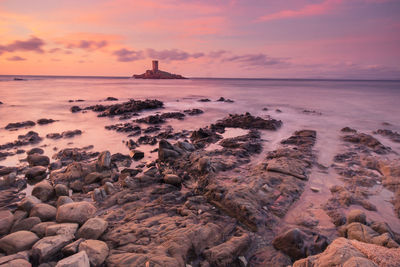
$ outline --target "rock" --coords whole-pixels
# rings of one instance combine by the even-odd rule
[[[87,254],[89,258],[90,263],[94,266],[98,266],[102,264],[105,260],[107,257],[109,253],[109,249],[106,243],[102,241],[96,240],[87,240],[82,242],[79,246],[79,251],[85,251]]]
[[[64,196],[69,196],[69,189],[66,185],[62,184],[57,184],[56,186],[55,184],[54,190],[55,188],[55,193],[57,197]]]
[[[353,223],[348,224],[346,228],[347,238],[350,239],[354,239],[363,242],[368,243],[372,243],[373,238],[379,236],[379,234],[369,227],[363,224],[357,222],[353,222]]]
[[[164,176],[164,179],[163,179],[165,183],[174,185],[179,186],[181,184],[182,180],[179,176],[172,174],[168,174]]]
[[[37,154],[41,155],[44,154],[44,150],[40,148],[33,148],[26,152],[27,154],[28,155]]]
[[[53,236],[48,236],[43,238],[34,244],[32,248],[32,257],[36,259],[37,261],[41,263],[46,262],[52,259],[52,257],[59,253],[64,246],[68,244],[73,240],[73,236],[71,235],[57,235]]]
[[[63,235],[75,235],[75,234],[78,229],[79,225],[76,223],[62,223],[60,224],[55,224],[51,225],[46,228],[46,236]]]
[[[24,259],[13,259],[15,260],[11,260],[5,263],[0,265],[0,266],[5,267],[30,267],[32,266],[30,262]]]
[[[282,125],[281,121],[270,118],[264,119],[260,117],[255,117],[248,113],[243,114],[231,114],[227,117],[223,119],[218,121],[215,125],[217,127],[228,127],[248,129],[256,129],[277,130]]]
[[[29,231],[17,231],[19,232],[12,233],[0,239],[0,249],[1,249],[7,253],[8,255],[16,253],[21,251],[28,250],[32,247],[32,245],[36,243],[39,239],[37,235]]]
[[[108,222],[100,218],[92,218],[88,220],[87,220],[78,231],[76,236],[79,238],[90,239],[98,239],[104,232],[107,228],[108,226]]]
[[[204,252],[205,257],[209,263],[213,266],[232,266],[232,263],[237,260],[238,256],[243,253],[247,250],[250,244],[250,238],[248,234],[244,234],[237,237],[233,237],[226,242],[219,245],[206,250]]]
[[[79,106],[72,106],[70,109],[72,113],[74,113],[78,112],[82,110]]]
[[[140,159],[144,158],[144,152],[143,152],[139,150],[132,150],[130,154],[132,159],[136,161],[140,160]]]
[[[42,166],[46,167],[50,164],[50,160],[48,156],[37,154],[30,154],[32,155],[28,155],[27,160],[30,166]]]
[[[43,181],[35,185],[32,191],[32,195],[36,197],[42,201],[45,202],[49,200],[54,197],[55,194],[53,186],[47,180],[43,180]]]
[[[305,267],[328,266],[359,267],[357,266],[377,267],[377,263],[381,266],[397,266],[400,261],[400,249],[390,249],[380,246],[364,243],[354,240],[350,240],[343,238],[338,238],[333,241],[323,253],[316,255],[297,261],[293,265],[293,267]]]
[[[1,210],[0,213],[0,235],[4,235],[9,233],[11,228],[13,224],[14,217],[12,213],[10,211],[6,210]]]
[[[323,251],[327,247],[328,243],[326,237],[314,232],[305,230],[303,231],[297,228],[293,228],[277,236],[273,241],[273,246],[277,249],[282,251],[294,260],[300,259],[305,257],[319,253]]]
[[[57,201],[57,208],[61,206],[62,205],[69,203],[73,203],[74,202],[70,197],[66,196],[60,196]]]
[[[72,255],[78,252],[80,243],[86,240],[82,238],[79,238],[79,239],[69,244],[62,249],[62,251],[63,255],[68,256]]]
[[[144,110],[155,109],[163,107],[163,102],[156,100],[151,100],[147,99],[143,101],[139,100],[130,99],[129,101],[121,103],[105,106],[101,105],[90,106],[84,109],[89,109],[95,112],[102,112],[97,116],[102,117],[109,116],[122,115],[126,113],[136,112]]]
[[[118,99],[114,97],[108,97],[103,101],[118,101]]]
[[[60,206],[57,211],[57,215],[56,219],[58,223],[64,223],[66,222],[77,223],[81,225],[85,223],[88,219],[93,217],[97,209],[90,203],[88,202],[73,202],[75,203],[71,203],[65,204]]]
[[[56,267],[90,267],[90,264],[89,259],[86,252],[84,251],[82,251],[73,255],[63,259],[57,263]]]
[[[26,211],[22,210],[16,210],[14,213],[14,222],[16,222],[20,220],[24,219],[28,217],[28,213]]]
[[[98,167],[102,170],[103,169],[110,169],[111,165],[111,153],[108,151],[104,151],[99,155],[97,163]]]
[[[89,174],[84,178],[84,183],[86,184],[90,184],[100,182],[103,177],[101,173],[95,172],[93,172]]]
[[[24,230],[29,231],[36,225],[40,223],[41,223],[41,221],[39,217],[30,217],[18,221],[14,223],[13,228],[12,226],[11,232],[15,232]]]
[[[77,192],[82,192],[84,185],[84,183],[82,181],[78,180],[71,182],[70,185],[69,185],[72,190],[72,191]]]
[[[10,123],[5,127],[5,129],[10,130],[26,127],[31,127],[36,125],[36,123],[32,121],[26,121],[22,122]]]
[[[49,221],[47,222],[42,222],[34,226],[31,230],[34,233],[40,238],[43,238],[46,234],[46,230],[48,226],[53,225],[56,223],[54,222]]]
[[[198,115],[204,113],[204,111],[196,108],[192,109],[184,110],[184,114],[185,113],[191,116]]]
[[[357,209],[352,209],[347,215],[347,223],[349,224],[353,222],[358,222],[364,224],[366,224],[366,217],[365,213],[361,210]]]
[[[38,120],[37,119],[37,123],[40,125],[50,124],[51,123],[56,122],[56,120],[43,118]]]
[[[25,174],[25,177],[29,180],[35,182],[41,181],[42,180],[46,178],[47,174],[47,168],[42,166],[37,166],[29,168]]]
[[[104,186],[104,188],[107,194],[110,195],[111,195],[116,192],[116,190],[114,186],[111,182],[106,182]]]
[[[101,202],[105,200],[107,196],[106,192],[105,192],[104,188],[97,188],[93,190],[92,197],[93,201],[97,202]]]
[[[304,162],[297,159],[288,158],[284,157],[279,157],[281,158],[274,158],[268,161],[267,170],[270,171],[279,172],[285,174],[291,175],[295,177],[303,180],[307,180],[308,178],[305,172],[307,166]]]
[[[56,208],[48,204],[43,203],[39,203],[39,204],[34,205],[30,212],[30,217],[38,217],[42,220],[40,221],[50,221],[55,219],[57,210]]]

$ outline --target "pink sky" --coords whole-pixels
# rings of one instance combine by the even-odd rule
[[[378,79],[400,79],[400,1],[396,0],[218,0],[154,0],[140,1],[118,0],[38,0],[32,1],[10,0],[0,0],[0,74],[25,75],[84,75],[127,76],[149,69],[151,59],[159,59],[161,69],[191,77],[331,78]]]

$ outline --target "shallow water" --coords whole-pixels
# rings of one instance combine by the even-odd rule
[[[58,149],[69,147],[82,147],[93,144],[93,151],[108,150],[112,153],[120,152],[129,155],[129,150],[124,144],[123,140],[128,140],[125,134],[106,130],[103,126],[123,122],[115,118],[98,118],[96,113],[89,111],[85,113],[70,113],[70,106],[77,105],[84,107],[100,103],[105,104],[112,104],[117,102],[103,102],[108,96],[117,97],[121,103],[130,99],[157,99],[164,102],[165,108],[161,110],[142,112],[141,117],[157,112],[178,111],[194,108],[204,109],[204,115],[188,116],[182,121],[170,119],[165,125],[170,125],[177,131],[184,129],[193,130],[210,124],[230,113],[250,112],[254,115],[265,116],[269,115],[284,122],[282,128],[275,132],[263,131],[264,151],[276,149],[282,139],[289,137],[294,131],[302,129],[312,129],[317,131],[317,142],[315,147],[319,163],[325,166],[330,166],[334,156],[341,150],[340,129],[348,126],[369,134],[380,128],[385,128],[400,132],[400,81],[342,81],[219,79],[159,80],[143,80],[108,78],[73,78],[29,77],[24,81],[14,81],[12,77],[0,76],[0,101],[4,103],[0,107],[0,144],[15,140],[17,136],[32,130],[37,132],[43,137],[49,133],[78,129],[82,130],[83,134],[70,139],[49,140],[45,138],[38,146],[43,147],[46,155],[51,156]],[[11,131],[3,129],[8,123],[30,120],[36,121],[41,118],[48,118],[60,120],[52,124]],[[321,187],[321,193],[306,193],[306,195],[329,195],[328,187],[336,183],[332,174],[328,173],[323,178],[311,179],[311,186]],[[4,166],[16,166],[27,154],[20,154],[8,158],[0,162]],[[395,152],[400,153],[400,144],[392,142],[384,137],[375,136],[384,144],[391,147]],[[140,147],[146,152],[145,160],[155,158],[157,153],[147,153],[155,147]],[[382,190],[380,199],[378,195],[373,201],[380,201],[387,198],[390,192]],[[221,96],[236,101],[233,103],[215,102]],[[70,100],[84,99],[84,102],[69,103]],[[209,98],[212,102],[198,102],[202,98]],[[382,122],[389,122],[391,126],[383,126]],[[320,177],[320,173],[313,173],[312,177]],[[387,205],[383,205],[385,212],[389,212]],[[232,132],[232,137],[243,133]],[[21,148],[28,150],[30,146]]]

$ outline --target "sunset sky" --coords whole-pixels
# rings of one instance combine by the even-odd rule
[[[129,76],[135,73],[141,73],[150,67],[151,59],[159,59],[161,69],[191,77],[254,77],[277,78],[343,78],[366,79],[400,79],[400,0],[192,0],[148,0],[144,1],[124,0],[30,0],[0,0],[0,74],[25,75],[64,75]]]

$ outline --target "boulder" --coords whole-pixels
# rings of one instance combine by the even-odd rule
[[[86,252],[84,251],[82,251],[73,255],[63,259],[57,263],[56,267],[90,267],[90,264],[89,259]]]
[[[79,239],[69,244],[62,249],[62,251],[63,255],[68,256],[72,255],[78,252],[80,243],[86,240],[82,238],[79,238]]]
[[[87,240],[82,242],[79,246],[79,251],[85,251],[87,254],[89,258],[90,264],[94,266],[98,266],[102,264],[105,260],[107,257],[109,253],[109,249],[106,243],[102,241],[96,240]]]
[[[326,237],[314,232],[306,230],[303,231],[297,228],[293,228],[277,236],[273,241],[273,245],[276,249],[280,250],[289,256],[293,260],[301,259],[302,258],[322,252],[328,245],[328,241]]]
[[[347,238],[350,239],[354,239],[363,242],[368,243],[372,243],[372,239],[380,235],[377,233],[372,229],[368,226],[365,225],[358,222],[354,222],[346,226]]]
[[[29,155],[37,154],[41,155],[44,154],[44,150],[40,148],[36,148],[38,147],[34,148],[33,148],[26,152],[28,156]]]
[[[144,152],[143,152],[139,150],[132,150],[130,154],[132,159],[136,161],[140,160],[140,159],[144,158]]]
[[[25,174],[25,177],[30,181],[37,182],[42,180],[46,178],[47,175],[46,170],[47,172],[47,168],[42,166],[37,166],[29,168]]]
[[[55,222],[42,222],[34,226],[31,230],[34,233],[40,238],[43,238],[46,234],[46,230],[48,226],[56,224]]]
[[[57,235],[53,236],[48,236],[43,238],[33,245],[32,250],[32,255],[38,262],[42,263],[51,260],[53,256],[60,252],[63,247],[68,244],[73,240],[73,236],[71,235]]]
[[[55,224],[51,225],[46,228],[46,236],[63,235],[75,235],[75,234],[78,229],[79,225],[76,223],[62,223],[60,224]]]
[[[69,189],[66,185],[62,184],[57,184],[56,186],[55,184],[54,190],[55,188],[55,193],[57,197],[64,196],[69,196]]]
[[[0,235],[8,234],[13,224],[14,217],[12,213],[10,211],[6,210],[2,210],[1,212],[0,210]]]
[[[111,155],[109,151],[105,151],[101,153],[98,158],[97,165],[98,166],[100,170],[106,169],[110,169],[111,167]]]
[[[108,222],[100,218],[90,218],[85,222],[79,230],[77,234],[78,239],[79,238],[92,239],[98,239],[104,232],[107,228],[108,226]]]
[[[364,224],[366,224],[366,217],[365,213],[361,210],[357,209],[352,209],[347,215],[347,223],[349,224],[354,222],[358,222]]]
[[[43,180],[43,181],[35,185],[32,191],[32,195],[36,197],[42,201],[45,202],[51,199],[54,195],[54,189],[52,185],[47,180]]]
[[[42,203],[38,204],[37,204],[31,209],[30,216],[31,217],[38,217],[42,220],[40,221],[51,221],[55,219],[56,217],[57,209],[54,207],[48,204]]]
[[[182,180],[179,176],[172,174],[168,174],[166,175],[165,175],[163,180],[164,180],[165,183],[175,185],[177,186],[181,184]]]
[[[70,197],[66,196],[60,196],[57,201],[57,208],[61,206],[62,205],[70,203],[73,203],[74,202]]]
[[[91,203],[87,202],[73,202],[75,203],[70,203],[59,206],[57,211],[57,215],[56,219],[58,223],[64,223],[66,222],[77,223],[81,225],[85,223],[88,219],[93,217],[97,209]]]
[[[32,266],[30,262],[24,259],[15,259],[13,260],[12,260],[0,265],[0,266],[5,267],[30,267]]]
[[[21,200],[18,204],[18,207],[29,213],[33,207],[34,206],[37,204],[41,203],[41,200],[37,198],[34,196],[26,196],[25,198]]]
[[[36,225],[40,223],[41,223],[41,221],[39,217],[30,217],[18,221],[14,223],[13,228],[12,226],[11,232],[15,232],[24,230],[29,231]]]
[[[101,173],[95,172],[93,172],[89,174],[84,178],[84,183],[87,184],[91,184],[93,183],[100,182],[103,177]]]
[[[27,160],[30,166],[42,166],[46,167],[50,164],[50,160],[48,156],[37,154],[36,153],[34,154],[28,155]]]
[[[39,239],[37,235],[29,231],[20,231],[9,234],[1,239],[0,240],[0,249],[6,252],[8,255],[16,253],[21,251],[28,250],[32,247],[32,245],[36,243]]]

